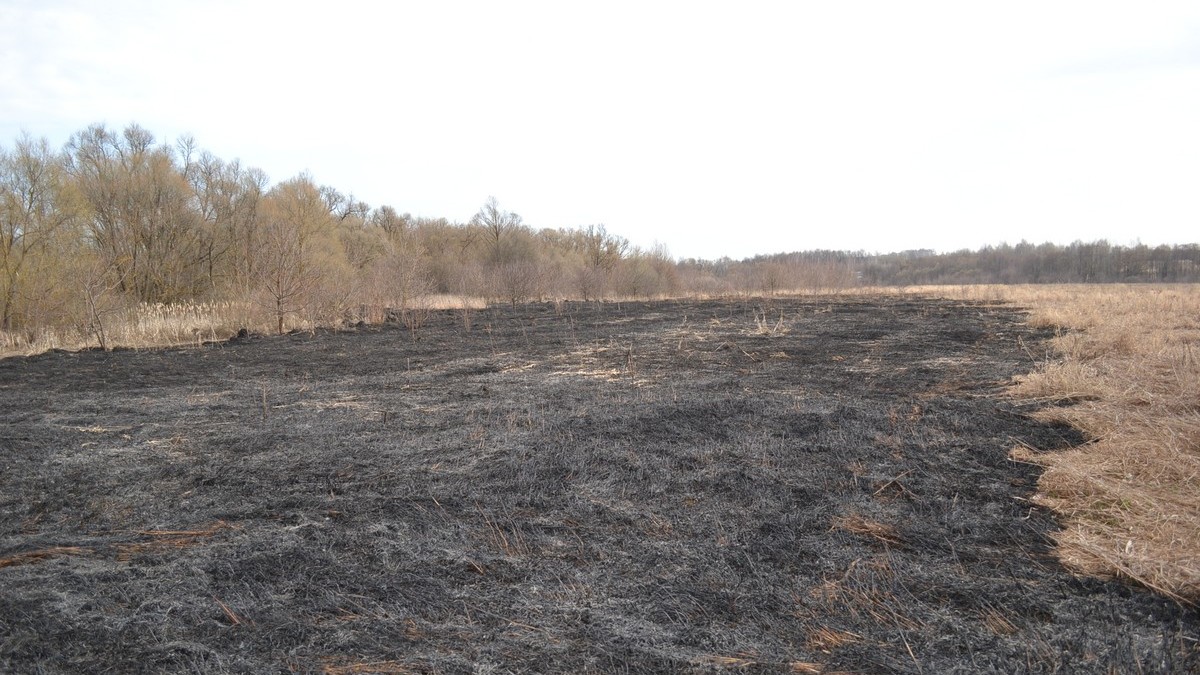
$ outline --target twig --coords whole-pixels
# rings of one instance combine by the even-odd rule
[[[907,490],[903,485],[898,483],[899,480],[910,473],[914,472],[914,469],[910,469],[903,472],[894,478],[890,480],[874,492],[872,496],[876,496],[890,486],[895,484],[902,490],[911,494],[911,491]]]
[[[918,673],[923,673],[923,670],[911,647],[904,634],[903,630],[899,630],[899,633],[904,643],[909,654],[917,668]]]
[[[1018,344],[1025,352],[1029,357],[1035,366],[1039,365],[1039,361],[1037,359],[1028,347],[1023,340],[1021,336],[1018,336],[1017,339]]]
[[[218,598],[214,595],[212,595],[213,600],[219,605],[227,617],[233,625],[239,625],[243,623],[243,619],[237,615],[237,614]]]
[[[728,348],[735,348],[754,362],[758,362],[761,360],[754,355],[745,351],[739,344],[732,342],[724,342],[717,346],[715,351],[719,351]]]
[[[73,546],[59,546],[31,551],[0,558],[0,568],[38,562],[55,556],[83,554],[90,553],[91,549]]]

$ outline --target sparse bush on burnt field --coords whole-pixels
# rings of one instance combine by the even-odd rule
[[[764,672],[1188,672],[1200,668],[1197,611],[1134,586],[1073,576],[1052,555],[1055,518],[1032,500],[1040,468],[1008,458],[1014,444],[1046,452],[1084,440],[1067,424],[1038,419],[1039,406],[1001,395],[1015,376],[1032,368],[1027,348],[1051,336],[1009,308],[983,302],[899,298],[797,300],[534,305],[478,311],[468,332],[455,312],[433,312],[417,331],[401,325],[238,339],[197,349],[42,354],[0,362],[0,671],[409,672],[759,671]]]

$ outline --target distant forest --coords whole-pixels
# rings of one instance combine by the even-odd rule
[[[760,256],[738,263],[761,267],[780,265],[787,267],[836,264],[851,270],[856,285],[887,286],[961,284],[1127,283],[1200,282],[1200,244],[1147,246],[1143,244],[1123,247],[1101,240],[1091,242],[1078,241],[1068,245],[1019,243],[1015,245],[1004,244],[940,254],[930,250],[916,250],[884,254],[872,254],[835,251],[816,251]]]
[[[389,205],[372,206],[303,174],[271,185],[263,172],[200,150],[189,136],[165,145],[136,123],[118,132],[98,124],[73,134],[62,149],[26,135],[0,150],[0,331],[32,337],[45,328],[71,328],[85,334],[96,333],[106,317],[134,306],[181,303],[231,303],[273,326],[379,319],[387,312],[416,307],[433,295],[477,297],[511,303],[548,299],[648,298],[698,294],[766,294],[800,290],[822,291],[865,285],[1096,282],[1195,282],[1200,276],[1200,246],[1114,246],[1105,242],[1003,246],[944,254],[918,250],[884,255],[828,251],[766,255],[744,260],[674,260],[665,248],[642,249],[600,225],[534,229],[490,198],[467,223],[415,217]]]

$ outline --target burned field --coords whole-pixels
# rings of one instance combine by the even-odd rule
[[[479,311],[466,330],[461,313],[433,314],[416,333],[397,325],[241,339],[202,348],[47,354],[0,363],[0,672],[614,672],[747,670],[753,672],[1185,672],[1200,669],[1198,614],[1138,588],[1073,577],[1049,550],[1054,518],[1030,504],[1039,469],[1007,459],[1013,445],[1050,449],[1082,442],[1073,430],[1034,421],[1035,406],[1003,398],[1012,376],[1030,370],[1041,340],[1012,308],[940,300],[812,299],[807,300],[535,305]]]

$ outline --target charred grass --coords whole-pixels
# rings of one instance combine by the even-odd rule
[[[455,312],[433,312],[420,330],[389,326],[247,338],[190,349],[60,353],[0,360],[0,670],[62,672],[98,671],[399,673],[420,672],[1184,672],[1200,665],[1195,610],[1125,584],[1077,577],[1052,555],[1060,526],[1037,492],[1041,467],[1008,457],[1014,444],[1045,454],[1086,440],[1046,397],[1023,401],[1003,394],[1057,330],[1027,326],[1024,315],[990,301],[865,297],[787,300],[534,305],[478,311],[469,332]]]

